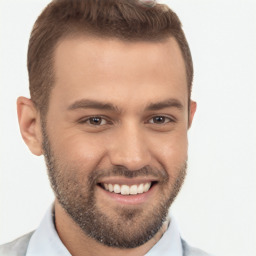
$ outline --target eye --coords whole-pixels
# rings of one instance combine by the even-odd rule
[[[86,123],[93,126],[99,126],[107,124],[107,123],[106,119],[103,118],[99,116],[92,116],[94,117],[87,118],[87,119],[82,121],[82,123]]]
[[[171,122],[172,122],[174,121],[170,118],[165,116],[155,116],[149,120],[149,123],[154,124],[163,124]]]

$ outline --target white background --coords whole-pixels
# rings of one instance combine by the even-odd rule
[[[255,1],[243,0],[172,0],[166,1],[179,16],[182,21],[191,49],[194,61],[195,73],[193,98],[199,103],[193,126],[189,132],[190,141],[189,154],[189,173],[183,189],[173,206],[172,211],[177,220],[183,237],[190,243],[216,255],[235,256],[256,256],[256,188],[255,170],[256,166],[256,102],[256,50],[256,6]],[[22,141],[19,131],[16,113],[16,98],[21,95],[29,96],[26,66],[26,54],[29,35],[34,21],[49,0],[0,0],[1,33],[0,38],[0,184],[0,243],[4,243],[36,228],[53,198],[47,177],[43,158],[33,156]]]

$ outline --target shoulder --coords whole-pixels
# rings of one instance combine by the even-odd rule
[[[211,255],[197,248],[190,246],[187,242],[182,239],[181,239],[183,251],[183,256],[211,256]]]
[[[11,242],[1,245],[0,246],[0,256],[25,256],[27,249],[28,244],[32,235],[35,232],[33,231]]]

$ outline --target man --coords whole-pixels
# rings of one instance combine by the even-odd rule
[[[37,230],[1,247],[0,255],[72,255],[76,256],[93,255],[176,255],[208,255],[202,251],[191,247],[180,237],[172,217],[168,217],[168,211],[178,192],[186,175],[187,149],[187,131],[191,125],[197,104],[190,99],[193,74],[193,68],[191,54],[177,15],[164,5],[157,4],[153,1],[123,0],[98,1],[94,0],[55,0],[49,4],[36,21],[30,39],[28,53],[28,65],[31,99],[20,97],[17,102],[19,123],[22,137],[33,154],[45,156],[50,181],[56,200]]]

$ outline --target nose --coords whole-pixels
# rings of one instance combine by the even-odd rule
[[[121,166],[125,167],[131,171],[138,170],[150,164],[151,160],[151,154],[147,144],[147,140],[145,135],[139,128],[132,124],[128,124],[126,128],[120,128],[118,132],[115,135],[111,142],[111,149],[109,153],[110,160],[112,165]]]

